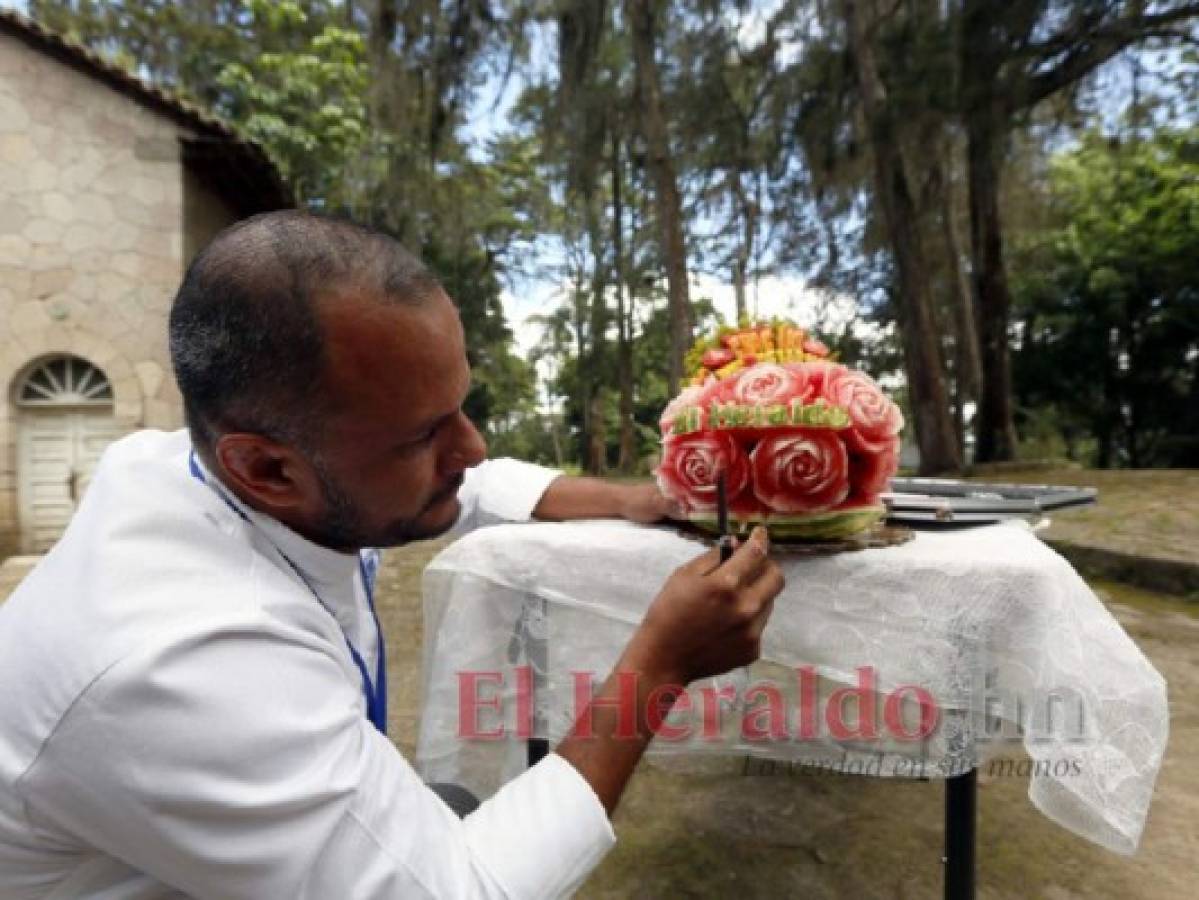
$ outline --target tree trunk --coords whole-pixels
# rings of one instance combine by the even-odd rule
[[[573,324],[576,358],[579,369],[578,376],[578,408],[581,424],[576,460],[579,465],[586,468],[590,443],[591,387],[587,374],[585,362],[588,358],[587,327],[587,310],[584,272],[581,267],[575,271],[573,290]]]
[[[399,20],[394,0],[375,0],[370,10],[370,21],[368,39],[368,52],[376,82],[390,70],[391,49],[398,32]],[[372,91],[372,101],[377,115],[380,92],[376,89]]]
[[[874,164],[875,191],[882,210],[884,223],[898,273],[900,320],[906,374],[920,456],[920,473],[933,474],[960,470],[961,462],[950,412],[933,311],[928,265],[919,229],[914,226],[918,217],[883,85],[862,13],[856,0],[846,0],[845,7]]]
[[[979,335],[983,381],[976,424],[976,458],[981,462],[1014,460],[1017,442],[1013,413],[1011,367],[1008,338],[1008,325],[1011,303],[1004,262],[1000,210],[1000,174],[1003,128],[996,120],[1001,115],[993,103],[989,108],[978,111],[967,119],[968,175],[970,199],[972,271],[978,307]]]
[[[608,320],[606,297],[608,276],[604,237],[593,193],[593,183],[589,182],[588,190],[581,198],[584,204],[588,238],[592,252],[591,302],[589,319],[590,351],[586,358],[580,357],[580,383],[585,386],[587,400],[585,469],[591,475],[602,475],[606,469],[606,430],[604,416],[603,382],[607,356],[606,335]]]
[[[1190,385],[1189,400],[1184,421],[1183,433],[1199,440],[1199,354],[1195,355]],[[1190,453],[1199,452],[1198,446]]]
[[[587,455],[587,470],[590,475],[603,476],[607,470],[607,433],[606,410],[606,392],[601,385],[593,390],[590,415],[589,445]]]
[[[620,425],[617,469],[623,474],[631,473],[636,462],[636,445],[633,415],[633,383],[630,317],[634,296],[630,290],[628,312],[625,303],[626,271],[623,240],[623,222],[621,144],[619,136],[614,134],[612,153],[612,196],[613,200],[612,239],[614,258],[614,277],[616,289],[618,328],[618,361],[619,417]]]
[[[731,183],[735,204],[741,218],[742,232],[736,252],[733,271],[737,324],[748,318],[748,309],[746,297],[747,284],[756,241],[756,211],[744,188],[739,171],[731,175]]]
[[[551,438],[555,455],[555,467],[561,470],[565,464],[559,425],[559,416],[555,413],[550,413],[550,424]]]
[[[951,156],[953,147],[947,139],[942,157],[941,206],[942,231],[948,265],[949,292],[954,322],[955,424],[959,432],[959,442],[964,454],[965,444],[964,406],[969,402],[977,403],[982,380],[981,358],[975,312],[974,292],[970,277],[963,263],[962,243],[959,234],[956,217],[955,186]]]
[[[748,269],[742,248],[739,247],[734,261],[732,274],[735,302],[735,315],[736,323],[739,324],[748,319],[746,296],[747,270]]]
[[[1104,338],[1105,344],[1105,361],[1102,379],[1104,400],[1094,429],[1097,443],[1097,467],[1103,469],[1113,468],[1115,464],[1117,430],[1121,416],[1120,409],[1122,398],[1119,386],[1118,359],[1118,343],[1114,346],[1109,332]]]
[[[618,467],[622,474],[631,474],[636,467],[638,459],[633,402],[633,370],[632,343],[627,326],[627,320],[622,312],[622,318],[625,322],[619,351],[619,405],[620,425]],[[630,305],[633,299],[630,295]]]
[[[685,241],[682,224],[681,202],[663,106],[659,73],[655,57],[656,39],[652,0],[626,0],[626,12],[632,31],[641,126],[647,146],[647,161],[653,180],[662,256],[667,270],[670,323],[670,354],[667,389],[671,395],[676,394],[683,379],[683,361],[692,341],[690,305]]]

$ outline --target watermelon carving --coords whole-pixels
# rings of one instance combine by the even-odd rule
[[[655,473],[662,492],[679,503],[694,523],[709,530],[716,527],[716,477],[724,471],[731,520],[740,528],[765,522],[773,538],[787,540],[825,540],[843,538],[873,526],[886,512],[879,498],[897,469],[903,414],[868,375],[834,362],[822,343],[790,323],[777,322],[723,330],[714,340],[700,341],[687,358],[696,375],[666,408],[661,418],[662,459]]]

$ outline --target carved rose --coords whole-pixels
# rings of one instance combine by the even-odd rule
[[[731,503],[745,488],[749,479],[749,462],[743,450],[729,434],[717,432],[697,432],[692,434],[673,436],[664,441],[662,460],[655,473],[660,488],[664,495],[678,502],[687,510],[713,510],[717,504],[716,486],[718,474],[723,470],[726,474],[726,494]]]
[[[838,371],[829,373],[823,386],[823,395],[828,402],[846,409],[852,424],[843,434],[851,451],[878,455],[887,449],[905,424],[898,406],[884,395],[876,382],[864,373],[839,367]]]
[[[732,399],[739,404],[756,405],[785,404],[798,396],[802,401],[806,381],[802,381],[799,374],[782,365],[763,363],[744,370],[740,375],[732,391]]]
[[[845,446],[837,432],[825,429],[808,429],[803,431],[761,439],[750,456],[754,493],[767,507],[778,513],[809,513],[831,509],[845,499],[849,491],[848,457]]]
[[[823,361],[809,361],[801,363],[789,363],[785,366],[795,374],[798,380],[805,385],[804,403],[809,403],[816,399],[825,397],[825,387],[830,378],[839,372],[848,371],[844,365]]]
[[[850,477],[852,494],[861,503],[878,503],[878,495],[888,490],[890,480],[898,470],[900,439],[894,436],[881,451],[868,453],[851,453],[850,458]]]

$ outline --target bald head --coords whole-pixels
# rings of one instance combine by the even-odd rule
[[[321,417],[326,356],[323,312],[339,303],[368,298],[384,304],[419,304],[439,293],[439,284],[420,261],[389,236],[355,224],[292,210],[257,215],[222,231],[192,262],[172,306],[169,325],[170,353],[194,442],[203,450],[210,450],[217,436],[228,430],[255,432],[279,441],[302,445]]]

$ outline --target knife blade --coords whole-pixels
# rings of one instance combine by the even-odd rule
[[[718,544],[721,564],[725,562],[731,557],[733,551],[733,541],[728,532],[728,513],[726,479],[725,471],[721,470],[717,477],[716,489],[717,493],[717,525],[719,533]]]

